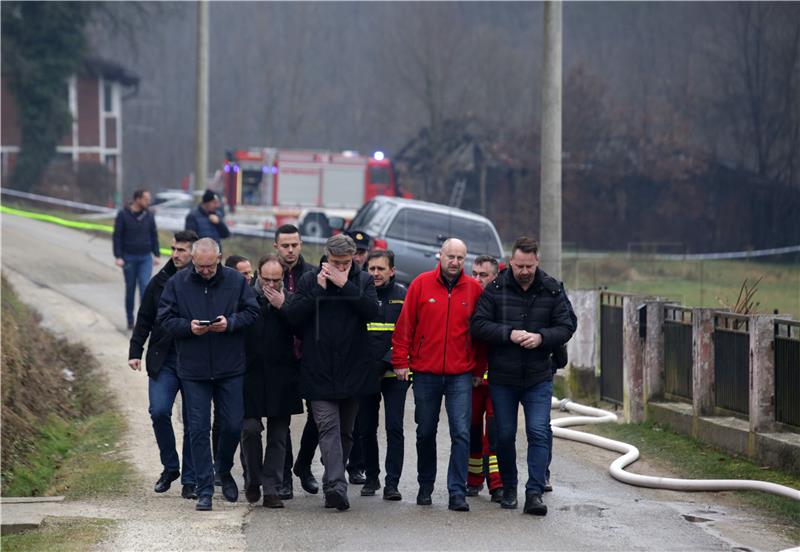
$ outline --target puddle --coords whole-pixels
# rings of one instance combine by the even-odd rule
[[[697,516],[687,514],[683,514],[682,517],[686,520],[692,523],[704,523],[714,521],[714,520]]]
[[[571,511],[581,516],[588,517],[602,517],[602,512],[608,508],[592,505],[587,504],[585,505],[573,505],[561,507],[558,509],[561,511]]]

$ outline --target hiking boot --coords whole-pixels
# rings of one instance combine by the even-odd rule
[[[384,489],[383,494],[383,499],[390,501],[398,501],[402,500],[402,495],[396,486],[387,485]]]
[[[503,494],[503,489],[504,488],[500,487],[490,491],[491,501],[493,503],[500,503],[502,502]]]
[[[263,506],[267,508],[271,508],[275,509],[284,508],[284,505],[281,499],[276,495],[264,495],[263,500]]]
[[[541,495],[537,493],[526,493],[526,498],[524,508],[524,513],[540,516],[545,516],[547,513],[547,506],[542,501]]]
[[[501,508],[506,509],[515,509],[518,507],[517,494],[517,490],[514,488],[504,488],[502,494],[501,504]]]
[[[467,488],[466,496],[470,497],[474,497],[478,496],[483,488],[483,484],[482,483],[479,485],[468,485]]]
[[[448,509],[453,511],[468,512],[470,509],[465,497],[466,496],[460,495],[450,495],[448,505]]]

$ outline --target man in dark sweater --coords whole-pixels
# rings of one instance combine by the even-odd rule
[[[195,231],[200,238],[210,237],[221,245],[221,240],[230,236],[230,231],[224,221],[224,215],[220,198],[216,192],[207,189],[203,194],[200,205],[190,211],[185,220],[185,229]]]
[[[177,356],[174,341],[156,322],[159,301],[166,283],[175,273],[189,265],[191,260],[191,246],[199,237],[192,231],[181,231],[174,234],[171,258],[150,282],[145,290],[130,343],[128,364],[134,370],[141,370],[141,361],[145,343],[149,339],[146,360],[146,368],[148,376],[149,411],[163,469],[154,489],[157,493],[167,492],[174,480],[181,476],[183,498],[196,499],[195,488],[196,484],[193,467],[186,409],[186,401],[182,400],[183,410],[183,432],[182,471],[177,451],[171,417],[176,394],[181,388],[176,369]]]
[[[157,265],[160,253],[155,219],[148,209],[151,200],[149,191],[143,190],[136,190],[133,195],[133,201],[126,207],[117,213],[112,239],[115,264],[123,269],[126,287],[125,302],[128,329],[134,329],[134,298],[136,285],[139,284],[140,304],[146,286],[152,274],[152,266]]]

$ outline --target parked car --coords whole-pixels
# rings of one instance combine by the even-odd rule
[[[395,254],[396,280],[408,284],[419,274],[431,270],[438,262],[441,243],[450,237],[456,237],[466,242],[468,249],[466,267],[468,271],[476,255],[488,254],[501,261],[504,254],[501,241],[495,227],[489,219],[471,212],[443,205],[395,197],[377,196],[360,208],[347,229],[363,231],[373,238],[375,249],[391,249]]]

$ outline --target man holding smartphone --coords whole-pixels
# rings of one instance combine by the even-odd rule
[[[202,238],[192,245],[192,268],[178,273],[168,281],[159,303],[158,322],[175,340],[178,357],[177,370],[187,402],[189,427],[197,488],[197,510],[211,510],[214,485],[214,468],[212,464],[210,434],[212,397],[220,414],[220,435],[219,452],[215,467],[221,478],[223,496],[230,502],[238,501],[238,488],[230,472],[233,465],[233,456],[239,441],[243,416],[243,381],[245,369],[244,329],[255,322],[260,312],[253,290],[236,270],[220,265],[220,245],[211,238]]]

